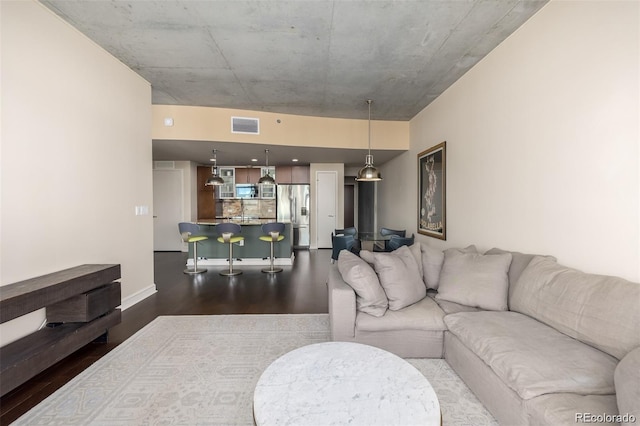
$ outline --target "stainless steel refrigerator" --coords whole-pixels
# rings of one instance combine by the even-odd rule
[[[277,184],[277,222],[291,222],[293,229],[293,244],[294,248],[308,248],[310,244],[310,231],[309,227],[310,221],[310,185],[303,184],[295,185],[283,185]]]

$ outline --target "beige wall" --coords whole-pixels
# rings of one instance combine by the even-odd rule
[[[153,124],[152,133],[153,139],[240,142],[274,145],[317,147],[363,149],[367,149],[368,139],[368,129],[367,120],[342,119],[291,115],[264,112],[204,107],[165,105],[153,105]],[[409,149],[409,121],[371,121],[371,148],[376,149],[386,149],[405,150]],[[260,135],[252,135],[231,133],[231,119],[233,117],[260,118]],[[164,118],[173,118],[174,125],[170,127],[164,126]]]
[[[122,299],[131,303],[156,290],[153,282],[152,215],[135,216],[135,206],[152,206],[152,186],[150,85],[139,76],[35,1],[1,1],[1,48],[2,105],[1,156],[0,283],[4,285],[85,263],[118,263],[122,265]],[[45,318],[41,311],[5,324],[1,328],[0,344],[5,344],[23,334],[33,331]]]
[[[384,180],[379,186],[380,204],[379,223],[395,228],[417,229],[417,152],[447,140],[447,242],[421,236],[419,240],[440,248],[476,244],[484,250],[492,247],[555,255],[561,263],[591,272],[616,275],[636,281],[640,280],[639,23],[640,3],[608,1],[552,1],[411,121],[411,150],[381,167]]]

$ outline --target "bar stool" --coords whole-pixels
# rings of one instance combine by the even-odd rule
[[[270,242],[270,268],[263,268],[261,271],[265,273],[275,273],[282,272],[284,269],[274,267],[274,242],[278,242],[282,241],[285,237],[280,234],[284,233],[285,227],[285,223],[274,222],[272,223],[267,223],[262,225],[261,229],[264,235],[260,236],[259,238],[261,241]]]
[[[225,276],[233,276],[241,274],[243,271],[233,270],[233,244],[244,240],[243,236],[235,235],[241,233],[241,226],[233,223],[223,223],[216,225],[215,230],[218,235],[217,241],[221,243],[229,244],[229,269],[227,270],[220,271],[219,274]]]
[[[187,268],[182,272],[189,274],[197,274],[206,272],[206,269],[202,268],[198,268],[197,263],[198,256],[197,255],[197,242],[209,239],[207,236],[201,235],[201,231],[199,226],[197,224],[185,222],[178,223],[180,233],[184,242],[189,243],[193,243],[193,253],[194,265],[193,269]]]

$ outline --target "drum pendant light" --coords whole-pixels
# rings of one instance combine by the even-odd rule
[[[222,185],[225,183],[223,179],[218,175],[217,160],[217,151],[215,148],[213,151],[213,158],[210,160],[213,161],[213,165],[211,169],[212,171],[212,176],[208,178],[205,184],[205,186],[217,186]]]
[[[269,167],[268,156],[269,150],[265,148],[266,160],[266,170],[265,175],[261,177],[258,181],[258,184],[262,185],[263,184],[274,184],[276,183],[273,177],[270,176],[268,168]]]
[[[371,100],[367,100],[368,108],[369,112],[368,119],[368,153],[365,158],[365,166],[359,170],[358,174],[355,180],[358,181],[369,182],[373,181],[373,182],[382,180],[380,173],[377,169],[373,164],[373,157],[371,154],[371,104],[374,102]]]

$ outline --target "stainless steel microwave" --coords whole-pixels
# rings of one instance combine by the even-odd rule
[[[259,189],[257,185],[249,184],[236,184],[236,198],[257,198],[259,195]]]

